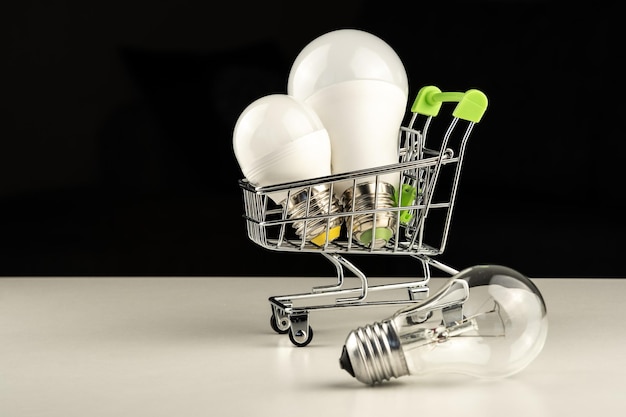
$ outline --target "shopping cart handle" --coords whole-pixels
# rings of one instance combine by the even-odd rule
[[[475,89],[471,89],[465,92],[442,92],[437,86],[425,86],[420,89],[414,102],[411,109],[412,112],[428,116],[437,116],[443,102],[459,102],[453,112],[453,116],[465,120],[476,123],[480,121],[487,107],[488,100],[485,94],[480,91]]]

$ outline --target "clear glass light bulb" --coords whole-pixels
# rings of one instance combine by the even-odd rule
[[[254,185],[264,187],[330,175],[331,149],[328,133],[318,116],[310,106],[288,95],[282,94],[273,94],[259,98],[248,105],[239,116],[233,131],[233,151],[245,178]],[[308,210],[309,215],[326,214],[340,211],[338,200],[326,185],[298,190],[282,189],[267,195],[276,203],[287,206],[287,215],[292,218],[303,217],[303,210]],[[326,240],[326,220],[308,221],[305,229],[303,222],[294,222],[293,226],[299,236],[306,229],[306,239],[321,246]],[[339,236],[341,225],[340,217],[330,219],[328,239],[332,240]]]
[[[340,359],[340,367],[365,384],[374,384],[407,375],[423,375],[435,373],[458,373],[487,378],[500,378],[519,372],[532,362],[542,350],[547,336],[548,324],[544,300],[536,286],[526,277],[514,270],[503,266],[488,265],[469,268],[452,277],[440,291],[417,305],[402,309],[389,318],[351,331],[346,340]]]
[[[296,58],[290,70],[287,87],[288,93],[310,105],[318,114],[329,134],[332,148],[331,163],[331,173],[338,174],[398,163],[398,133],[407,109],[408,95],[408,78],[402,61],[393,49],[384,41],[371,33],[354,29],[339,29],[319,36],[303,48]],[[352,229],[358,241],[366,245],[383,246],[390,238],[395,228],[392,223],[393,215],[377,215],[376,226],[372,221],[373,216],[369,213],[368,218],[355,219]],[[392,173],[380,177],[378,208],[385,208],[393,199],[393,192],[387,192],[387,184],[392,187],[399,187],[399,173]],[[364,192],[372,193],[377,187],[368,185],[354,189],[354,196],[346,196],[343,200],[351,203],[356,198],[359,205],[376,203],[371,195],[361,196]],[[342,200],[342,194],[354,185],[352,180],[335,182],[334,187],[337,196]],[[358,184],[373,184],[376,178],[361,178]],[[372,229],[376,232],[376,238],[372,238]],[[374,208],[370,206],[361,209]]]

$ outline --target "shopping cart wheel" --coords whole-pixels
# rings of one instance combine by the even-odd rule
[[[289,334],[289,338],[292,343],[296,346],[301,347],[307,346],[311,342],[313,338],[313,329],[309,326],[307,332],[300,331],[296,331],[294,335],[293,329]]]
[[[275,314],[272,314],[270,320],[270,325],[273,330],[277,333],[280,334],[285,334],[289,332],[290,324],[290,323],[287,317],[283,317],[279,319]]]
[[[308,345],[311,341],[313,337],[313,331],[309,324],[309,316],[307,311],[300,311],[298,312],[293,312],[289,315],[290,327],[289,337],[291,341],[295,346],[302,347]]]

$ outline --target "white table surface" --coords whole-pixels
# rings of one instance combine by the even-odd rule
[[[307,347],[295,347],[286,336],[272,332],[269,323],[271,312],[268,296],[308,292],[313,286],[334,283],[334,278],[191,277],[9,278],[0,278],[0,417],[199,416],[389,416],[480,415],[514,417],[624,415],[626,403],[626,279],[533,279],[546,300],[549,320],[548,340],[541,354],[523,371],[507,379],[488,381],[462,376],[403,377],[372,387],[360,383],[339,367],[338,361],[345,338],[351,329],[389,316],[387,307],[321,310],[309,315],[315,337]],[[446,278],[432,278],[429,288],[433,291],[444,283]],[[370,279],[371,284],[398,282],[398,278]]]

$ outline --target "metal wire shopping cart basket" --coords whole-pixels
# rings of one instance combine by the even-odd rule
[[[269,298],[272,311],[270,325],[276,333],[287,334],[295,346],[307,346],[314,336],[309,321],[309,312],[323,309],[385,305],[404,305],[417,302],[427,297],[431,266],[449,274],[457,274],[457,270],[433,258],[445,250],[467,142],[473,127],[482,118],[487,106],[487,98],[481,91],[445,92],[434,86],[421,88],[411,108],[410,122],[398,130],[398,163],[363,170],[270,186],[258,187],[242,178],[239,182],[243,197],[248,238],[259,246],[274,251],[321,254],[336,266],[337,282],[331,285],[315,287],[308,293],[273,296]],[[415,281],[369,286],[367,276],[345,257],[358,254],[373,255],[410,256],[422,264],[422,274]],[[434,138],[429,137],[432,122],[445,102],[456,102],[449,124],[442,135]],[[339,197],[334,196],[333,187],[340,181],[350,181],[352,185]],[[344,270],[351,271],[359,280],[359,287],[347,287]],[[285,204],[276,205],[269,196],[274,193],[287,191]],[[391,186],[383,181],[390,174],[396,174],[399,182]],[[404,295],[398,298],[398,290]]]

